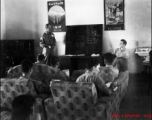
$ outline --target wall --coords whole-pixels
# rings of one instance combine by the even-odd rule
[[[39,47],[39,39],[42,35],[45,30],[45,24],[48,23],[48,19],[47,12],[48,14],[47,7],[47,2],[48,0],[7,0],[2,0],[3,6],[3,12],[4,14],[2,16],[4,21],[3,22],[3,26],[1,34],[2,34],[1,38],[2,40],[9,39],[34,39],[35,41],[35,56],[42,51],[42,48]],[[55,54],[61,55],[65,54],[65,45],[64,41],[65,37],[65,32],[57,32],[59,33],[54,33],[56,38],[57,43],[57,47],[55,50]],[[54,1],[56,0],[52,0]]]
[[[138,45],[142,46],[142,45],[146,46],[150,45],[151,41],[151,0],[125,0],[125,30],[121,31],[104,31],[103,34],[103,53],[107,52],[108,51],[112,51],[119,46],[120,39],[124,38],[128,41],[127,48],[128,48],[131,55],[131,57],[129,61],[129,71],[132,73],[137,73],[142,71],[143,69],[142,64],[142,60],[139,56],[134,53],[135,51],[136,46]],[[4,0],[1,1],[4,2],[3,7],[5,11],[2,16],[2,20],[4,20],[2,36],[1,39],[35,39],[35,56],[43,50],[39,47],[39,39],[45,30],[44,26],[48,21],[47,12],[47,0]],[[57,32],[59,33],[54,33],[57,41],[57,45],[56,54],[60,55],[64,55],[65,53],[65,32]],[[79,9],[77,9],[80,13]]]
[[[120,39],[126,39],[128,43],[126,47],[127,47],[129,51],[131,56],[128,63],[129,71],[132,73],[138,73],[142,71],[143,69],[142,63],[143,59],[137,55],[135,53],[135,48],[138,46],[151,46],[151,0],[125,0],[125,30],[119,31],[104,31],[103,35],[103,52],[112,51],[119,46]]]

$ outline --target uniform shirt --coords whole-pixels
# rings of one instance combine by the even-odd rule
[[[111,69],[113,73],[114,79],[118,77],[119,71],[116,67],[113,67],[113,65],[108,65],[104,66],[107,67]]]
[[[53,33],[51,32],[45,32],[43,35],[43,39],[40,40],[41,45],[42,44],[45,44],[45,47],[49,46],[54,47],[56,45],[56,41]]]
[[[115,51],[115,55],[118,57],[122,57],[128,59],[129,58],[129,54],[127,50],[126,49],[126,48],[121,49],[123,48],[117,48]]]
[[[56,45],[56,41],[53,33],[49,32],[45,32],[43,35],[43,39],[40,40],[40,46],[44,48],[43,49],[42,54],[44,54],[44,56],[48,56],[51,52],[52,50],[52,48],[53,50]],[[51,46],[51,48],[48,47]]]
[[[59,79],[64,81],[68,81],[68,77],[65,72],[61,71],[59,68],[55,68],[51,66],[50,67],[51,69],[53,74],[56,75],[54,77],[55,79]]]
[[[45,87],[45,86],[42,82],[38,81],[28,78],[21,76],[18,80],[23,84],[27,85],[30,91],[30,94],[34,96],[38,95],[39,94],[45,93],[46,92]]]
[[[88,69],[85,73],[77,78],[76,82],[90,82],[94,83],[97,89],[98,93],[103,93],[107,95],[110,95],[109,91],[106,85],[105,84],[104,80],[95,72],[93,71],[88,71]]]

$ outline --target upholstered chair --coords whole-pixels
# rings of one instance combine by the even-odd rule
[[[29,90],[28,86],[23,82],[18,81],[18,79],[16,78],[12,79],[8,78],[2,78],[0,82],[1,82],[0,85],[0,95],[1,93],[0,98],[0,113],[2,112],[9,111],[11,113],[12,106],[11,105],[12,102],[14,98],[20,95],[25,94],[31,94],[33,92],[29,92],[32,90]],[[34,113],[39,113],[41,115],[41,119],[44,120],[46,119],[46,116],[44,106],[41,98],[36,96],[34,95],[36,94],[32,95],[35,96],[36,98],[36,102],[34,106]],[[6,116],[1,116],[0,115],[1,119],[4,119],[2,118]]]
[[[57,81],[52,81],[50,85],[50,88],[52,92],[53,98],[47,98],[45,101],[45,107],[47,116],[47,120],[112,120],[111,114],[119,114],[119,105],[120,103],[119,98],[120,90],[120,86],[118,86],[117,90],[109,97],[100,97],[100,99],[98,98],[96,89],[94,83],[82,83],[84,82],[78,83],[73,82]],[[118,117],[117,119],[115,118],[114,120],[118,120]]]
[[[49,66],[48,66],[44,64],[35,64],[34,62],[33,67],[33,71],[30,77],[32,77],[30,78],[36,80],[40,81],[46,85],[49,85],[50,81],[54,78],[54,74],[53,76],[52,71]],[[6,75],[10,78],[19,78],[22,74],[21,65],[17,65],[19,66],[16,66],[12,68],[8,71],[8,75]]]

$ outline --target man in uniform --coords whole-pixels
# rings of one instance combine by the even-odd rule
[[[50,65],[50,59],[52,55],[53,57],[53,50],[56,45],[56,41],[54,35],[51,31],[51,25],[50,24],[46,24],[45,28],[46,26],[46,32],[42,35],[44,36],[40,38],[40,47],[44,48],[43,49],[42,54],[44,54],[45,58],[45,64]]]

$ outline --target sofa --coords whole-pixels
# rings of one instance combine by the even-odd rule
[[[8,116],[3,115],[2,112],[9,112],[11,114],[12,107],[11,104],[14,98],[20,95],[25,94],[31,94],[29,89],[25,83],[21,82],[19,82],[17,78],[12,79],[8,78],[2,78],[0,81],[0,95],[1,93],[0,100],[0,117],[2,120],[5,119],[3,118]],[[37,96],[33,95],[36,99],[36,103],[34,105],[34,113],[39,113],[41,116],[41,120],[46,120],[45,110],[44,107],[42,99],[43,100],[40,96]]]
[[[129,72],[127,69],[126,71],[120,72],[118,76],[114,81],[115,82],[118,84],[122,85],[121,86],[120,100],[121,102],[123,100],[127,91],[129,79]]]
[[[50,87],[52,94],[53,98],[51,97],[47,98],[44,103],[45,103],[46,114],[47,116],[47,120],[113,120],[113,117],[112,119],[111,114],[119,114],[119,110],[120,100],[119,98],[120,94],[121,88],[118,84],[117,90],[113,92],[114,93],[110,96],[104,96],[99,98],[97,95],[96,87],[95,87],[94,83],[82,83],[59,81],[52,81],[50,85]],[[115,120],[118,120],[118,118],[115,118]]]
[[[40,81],[46,85],[47,86],[49,86],[50,81],[53,79],[54,79],[54,75],[53,72],[50,67],[44,64],[38,64],[34,63],[33,66],[33,70],[30,77],[32,79]],[[19,78],[22,74],[21,65],[18,65],[12,68],[8,71],[7,76],[9,78]]]
[[[123,99],[127,91],[129,79],[129,71],[127,70],[125,71],[121,71],[116,79],[114,79],[114,83],[115,81],[116,83],[121,85],[121,95],[120,93],[121,101]],[[70,78],[71,81],[74,82],[75,82],[78,77],[84,73],[85,73],[85,70],[81,69],[83,70],[77,70],[73,71],[72,76]],[[110,73],[108,73],[105,71],[108,77],[110,76]]]

